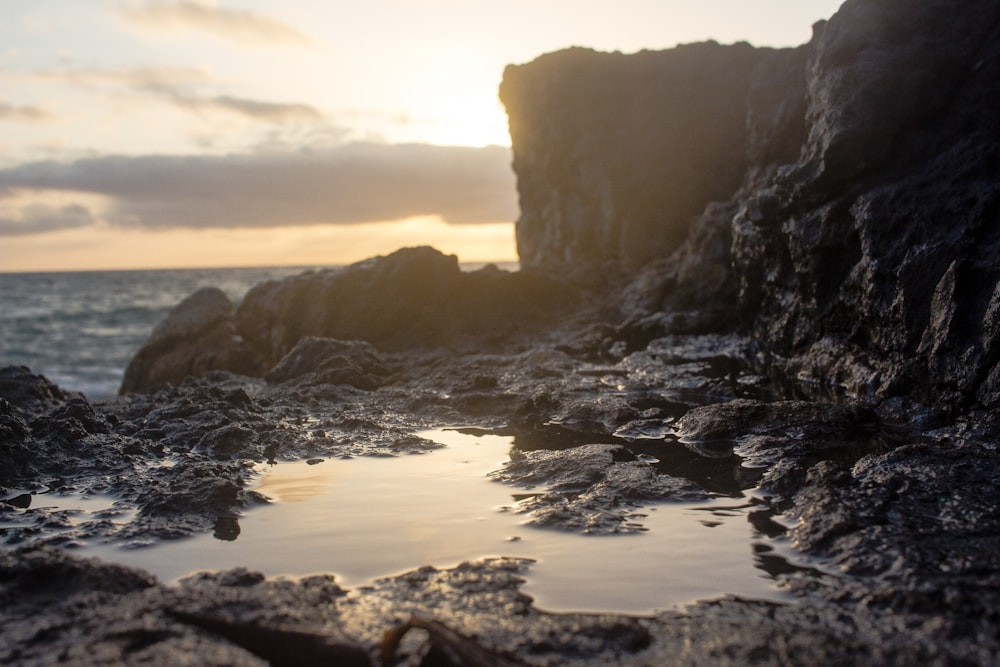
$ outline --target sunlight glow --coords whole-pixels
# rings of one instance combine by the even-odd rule
[[[0,271],[41,271],[133,269],[245,266],[329,266],[346,264],[373,256],[387,254],[406,246],[431,245],[447,254],[456,254],[462,262],[517,262],[512,222],[504,222],[470,225],[446,224],[436,217],[427,216],[398,221],[345,225],[324,224],[283,227],[279,228],[141,231],[120,229],[102,225],[56,231],[42,235],[4,238]]]
[[[510,147],[506,115],[496,95],[506,65],[528,62],[545,53],[573,46],[628,53],[711,39],[724,43],[746,40],[758,46],[791,46],[809,40],[812,22],[831,16],[843,0],[717,0],[709,4],[678,0],[633,0],[626,8],[595,0],[549,0],[542,2],[372,0],[348,5],[297,0],[109,0],[105,2],[7,0],[0,26],[0,219],[0,271],[94,268],[224,266],[339,263],[417,243],[435,245],[468,261],[515,259],[511,223],[516,211],[491,212],[474,220],[498,218],[497,225],[460,226],[428,221],[278,228],[313,220],[305,217],[247,222],[239,217],[247,200],[220,193],[216,219],[195,219],[179,190],[154,201],[123,200],[127,178],[100,181],[88,166],[82,182],[59,180],[76,173],[63,169],[85,159],[141,159],[153,166],[176,160],[255,156],[262,166],[270,159],[333,152],[348,144]],[[422,206],[424,192],[408,193],[395,181],[386,184],[411,202],[338,223],[432,213],[465,223],[440,205]],[[177,214],[133,222],[150,226],[218,226],[218,231],[140,231],[121,224],[129,207]],[[116,201],[63,192],[28,203],[13,187],[82,187],[80,183],[97,183],[92,191],[115,194]],[[174,183],[163,178],[153,183],[161,193]],[[221,228],[273,224],[270,230]],[[354,193],[339,200],[349,208]],[[451,191],[470,193],[459,184]]]

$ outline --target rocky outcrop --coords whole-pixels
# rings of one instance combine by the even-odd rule
[[[539,274],[503,271],[491,265],[474,272],[462,272],[456,257],[445,255],[428,246],[403,249],[343,268],[308,272],[282,280],[261,283],[249,291],[236,310],[222,291],[205,287],[183,301],[155,328],[149,340],[129,364],[120,393],[152,391],[218,369],[261,378],[273,368],[269,377],[277,382],[308,372],[301,363],[290,359],[273,369],[302,339],[312,338],[369,343],[380,350],[393,351],[457,344],[470,339],[485,347],[537,329],[539,324],[553,321],[577,303],[575,290]],[[330,343],[308,346],[309,365],[327,380],[371,388],[379,384],[378,376],[386,374],[357,345]]]
[[[997,324],[1000,287],[1000,127],[995,110],[1000,94],[1000,6],[987,2],[913,4],[887,0],[850,1],[828,22],[818,26],[806,50],[803,77],[789,65],[800,60],[796,52],[786,55],[786,98],[804,99],[805,137],[795,162],[758,159],[736,201],[738,209],[732,220],[732,260],[742,324],[768,351],[790,359],[788,371],[817,385],[843,384],[853,394],[877,399],[900,394],[961,409],[976,402],[997,405],[998,389],[988,381],[1000,360],[1000,331]],[[785,131],[758,130],[757,155],[776,155],[790,141]]]
[[[219,288],[207,287],[198,290],[175,307],[166,318],[155,327],[148,341],[131,360],[124,374],[121,393],[150,390],[172,383],[179,383],[189,376],[197,376],[214,369],[222,369],[252,375],[262,372],[262,359],[236,335],[233,313],[233,304]]]
[[[653,182],[673,183],[684,166],[704,179],[696,212],[694,199],[680,207],[664,194],[660,208],[698,216],[677,252],[662,240],[680,228],[664,214],[637,230],[660,257],[641,270],[622,301],[625,316],[647,328],[649,315],[659,313],[661,331],[697,332],[739,329],[756,341],[760,365],[814,392],[839,391],[874,402],[898,395],[960,411],[978,404],[997,406],[1000,386],[1000,124],[996,111],[1000,92],[1000,7],[988,0],[908,2],[900,0],[848,0],[834,17],[815,26],[813,39],[803,47],[762,53],[731,46],[750,70],[745,79],[704,66],[693,80],[670,80],[651,67],[622,84],[623,73],[607,63],[652,60],[650,53],[633,56],[559,53],[508,71],[508,106],[522,208],[517,235],[525,261],[559,270],[571,263],[594,263],[621,256],[622,221],[601,188],[610,182],[622,191],[645,191]],[[717,145],[713,154],[740,173],[710,168],[700,142],[665,144],[658,139],[665,128],[680,127],[697,138],[700,127],[718,127],[721,111],[739,115],[745,131],[720,133],[734,143]],[[720,112],[697,111],[710,122],[694,127],[682,100],[720,105]],[[681,47],[658,57],[683,59],[695,48],[705,54],[725,51],[702,45]],[[587,89],[609,93],[596,112],[578,91],[586,81]],[[584,248],[611,248],[605,254]]]
[[[466,274],[461,271],[457,258],[428,247],[404,248],[390,255],[358,263],[343,270],[326,270],[258,285],[247,294],[236,314],[237,328],[247,341],[271,360],[277,361],[305,336],[367,341],[384,350],[408,349],[454,342],[464,334],[480,334],[496,328],[507,329],[502,320],[518,311],[527,320],[542,313],[530,300],[540,291],[529,286],[530,278],[496,270]],[[535,287],[544,290],[542,283],[536,280]]]
[[[743,44],[727,46],[703,42],[661,52],[646,51],[631,55],[603,53],[577,48],[546,55],[526,65],[507,67],[499,93],[508,113],[521,210],[517,226],[517,246],[522,266],[565,274],[590,275],[637,268],[655,257],[674,251],[684,237],[691,221],[710,201],[728,198],[740,183],[747,164],[744,146],[746,139],[747,94],[755,64],[768,52]]]
[[[311,375],[313,380],[332,384],[344,384],[363,389],[374,389],[383,384],[389,372],[376,350],[369,344],[363,341],[346,341],[308,336],[299,340],[293,348],[267,373],[266,378],[269,382],[278,383],[295,380]]]

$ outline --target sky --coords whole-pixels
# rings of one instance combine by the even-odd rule
[[[516,260],[513,224],[518,212],[506,117],[496,95],[504,68],[571,45],[626,53],[712,39],[724,43],[746,41],[759,46],[794,46],[809,40],[812,24],[833,14],[842,0],[399,0],[347,3],[329,0],[0,0],[0,272],[101,269],[343,264],[411,245],[429,244],[469,262]]]

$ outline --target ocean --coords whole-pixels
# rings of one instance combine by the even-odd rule
[[[48,378],[64,389],[83,393],[91,401],[107,400],[117,394],[128,362],[148,338],[153,328],[176,305],[199,288],[213,286],[222,289],[235,304],[257,283],[298,274],[318,267],[279,267],[27,273],[0,273],[0,366],[23,365]],[[482,263],[462,263],[462,269],[467,271],[482,268]],[[517,270],[517,262],[498,263],[504,270]]]
[[[212,286],[220,288],[236,303],[257,283],[300,273],[313,267],[260,267],[248,268],[22,273],[0,274],[0,366],[23,365],[47,377],[64,389],[81,392],[92,401],[107,399],[117,394],[127,363],[147,339],[153,328],[175,305],[201,287]]]

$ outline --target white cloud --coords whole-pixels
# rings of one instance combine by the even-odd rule
[[[307,104],[274,102],[231,95],[205,92],[205,88],[216,89],[220,86],[210,74],[200,68],[166,67],[147,67],[121,70],[81,69],[52,70],[36,72],[36,76],[44,79],[60,81],[84,88],[93,89],[96,85],[122,88],[159,99],[182,109],[199,113],[215,111],[235,114],[264,123],[321,122],[326,117],[322,110]],[[4,109],[0,104],[0,119]]]
[[[197,0],[175,0],[171,1],[145,2],[124,7],[119,12],[122,17],[140,27],[158,30],[194,30],[242,43],[260,45],[306,44],[312,41],[308,35],[294,27],[273,17],[245,10],[231,9]]]
[[[40,107],[34,106],[18,106],[0,102],[0,121],[36,122],[46,120],[51,115]]]

